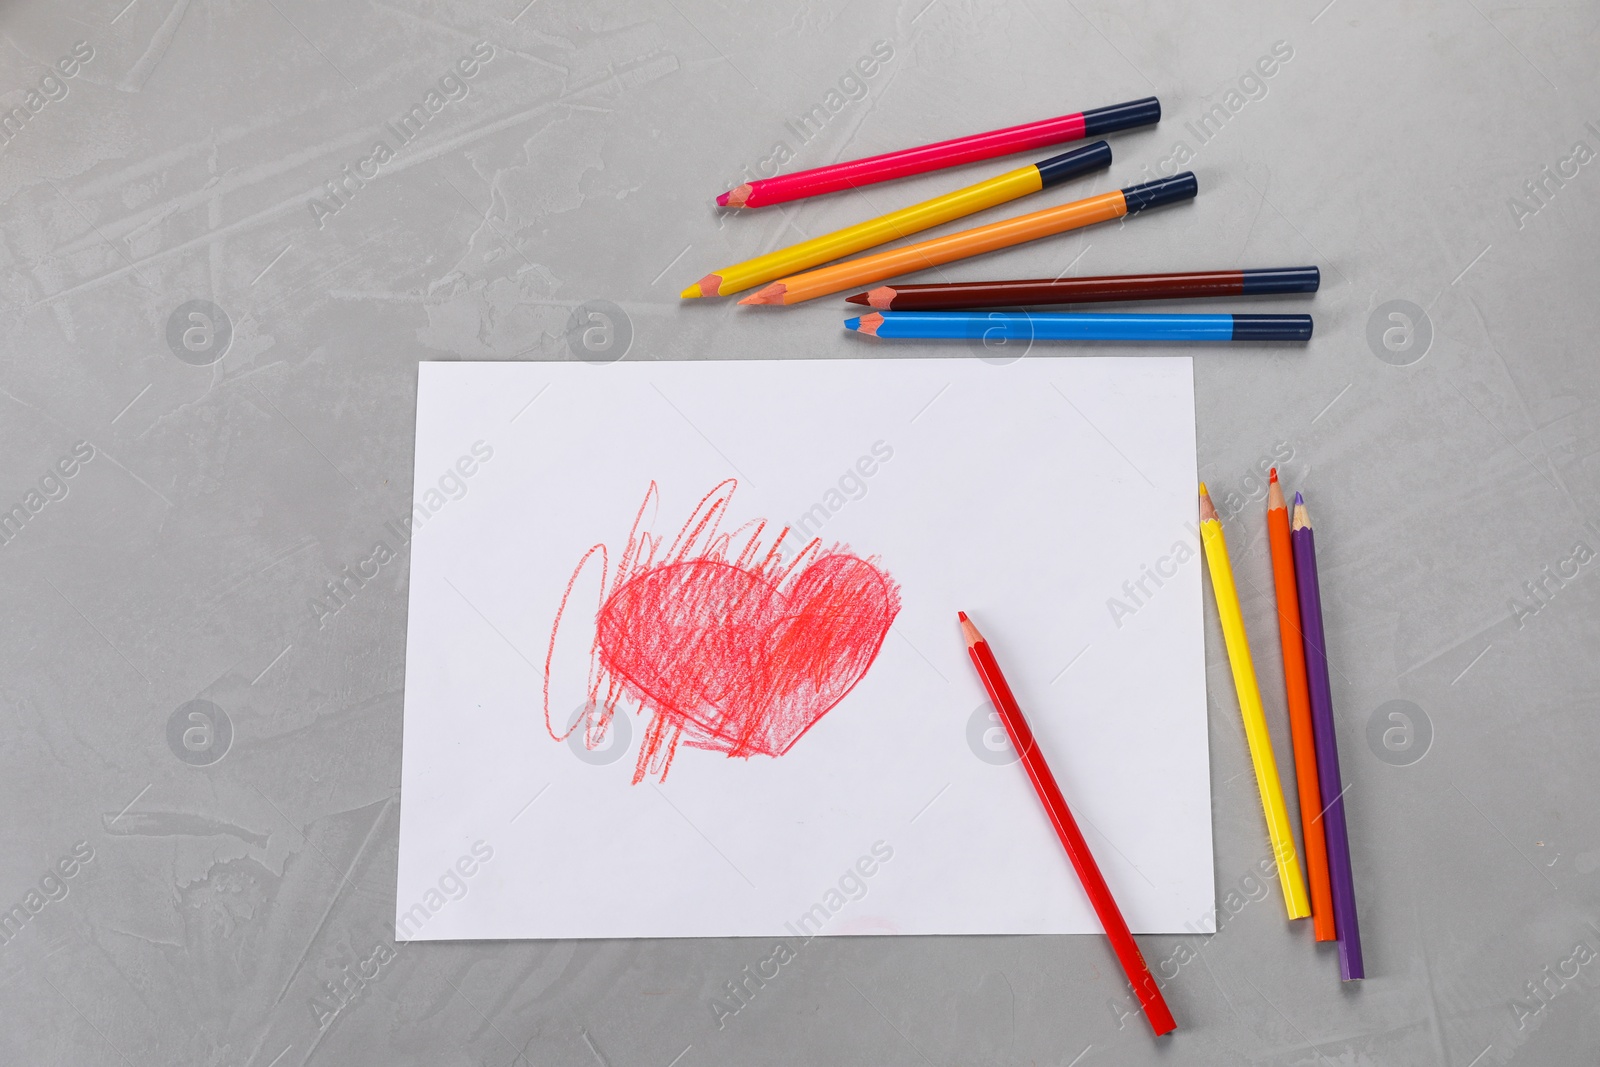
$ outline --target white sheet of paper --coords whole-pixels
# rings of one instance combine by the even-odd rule
[[[989,639],[1132,930],[1147,933],[1212,931],[1214,896],[1191,359],[1187,357],[1032,357],[1000,366],[977,359],[421,364],[418,402],[396,932],[404,940],[874,934],[1099,933],[1096,917],[974,674],[955,616],[965,609]],[[551,725],[562,734],[585,703],[602,588],[596,558],[578,579],[552,646],[558,606],[585,552],[604,543],[613,576],[651,481],[659,490],[641,525],[670,542],[708,492],[736,478],[721,531],[765,518],[764,545],[790,523],[871,563],[898,585],[900,606],[869,669],[784,754],[741,757],[680,744],[666,773],[631,782],[654,709],[625,698],[599,745],[551,736],[543,707],[549,654]],[[657,620],[632,618],[626,635],[640,638]]]

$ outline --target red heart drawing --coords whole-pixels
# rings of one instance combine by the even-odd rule
[[[597,619],[600,662],[656,709],[672,709],[684,718],[686,743],[738,756],[783,754],[857,683],[874,659],[898,607],[891,585],[875,567],[851,554],[824,554],[809,564],[783,590],[757,573],[723,562],[705,559],[660,565],[630,580],[607,599]]]
[[[785,564],[778,547],[790,534],[786,528],[762,556],[762,523],[752,523],[730,535],[716,532],[736,483],[730,479],[704,498],[662,559],[655,559],[663,540],[640,531],[637,518],[614,580],[605,588],[596,617],[586,742],[598,746],[620,697],[627,696],[654,713],[639,754],[635,783],[651,770],[664,778],[678,744],[724,752],[731,757],[782,756],[856,685],[873,663],[900,605],[898,587],[877,566],[839,546],[824,551],[815,539]],[[573,582],[597,552],[605,562],[605,546],[597,544],[579,564]],[[546,721],[549,726],[548,694],[551,658],[546,659]],[[657,492],[653,484],[645,500],[648,507]]]

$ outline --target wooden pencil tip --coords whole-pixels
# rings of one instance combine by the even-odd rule
[[[1268,511],[1282,510],[1286,507],[1280,483],[1277,477],[1276,468],[1273,468],[1270,475],[1267,501],[1268,505]]]
[[[1201,482],[1199,498],[1199,514],[1202,522],[1211,521],[1220,521],[1218,514],[1204,484]]]
[[[740,208],[744,207],[752,191],[751,185],[745,183],[716,197],[717,206]]]
[[[705,295],[700,284],[696,283],[684,289],[680,294],[680,298],[687,299],[700,298]]]
[[[697,282],[695,288],[699,290],[699,294],[708,297],[715,297],[721,295],[722,276],[713,273],[705,276]]]
[[[847,321],[846,325],[860,333],[870,336],[877,336],[878,330],[882,324],[883,318],[882,314],[874,312]]]
[[[786,286],[780,282],[775,282],[738,302],[742,305],[775,305],[782,304]]]
[[[866,295],[867,301],[872,307],[882,310],[891,308],[897,292],[893,287],[883,286],[872,289]]]
[[[964,611],[958,613],[959,619],[963,634],[969,648],[982,641],[982,635],[968,617]]]

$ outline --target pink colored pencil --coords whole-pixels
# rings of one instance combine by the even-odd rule
[[[810,197],[973,162],[1158,122],[1161,108],[1156,97],[1151,97],[979,134],[745,183],[717,197],[718,206],[754,208]]]

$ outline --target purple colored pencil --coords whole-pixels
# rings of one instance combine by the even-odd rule
[[[1330,875],[1331,897],[1337,930],[1342,980],[1348,981],[1364,979],[1364,966],[1360,941],[1347,824],[1340,773],[1313,532],[1301,492],[1296,492],[1291,525],[1291,543],[1297,579],[1301,625],[1307,668],[1309,695]]]

